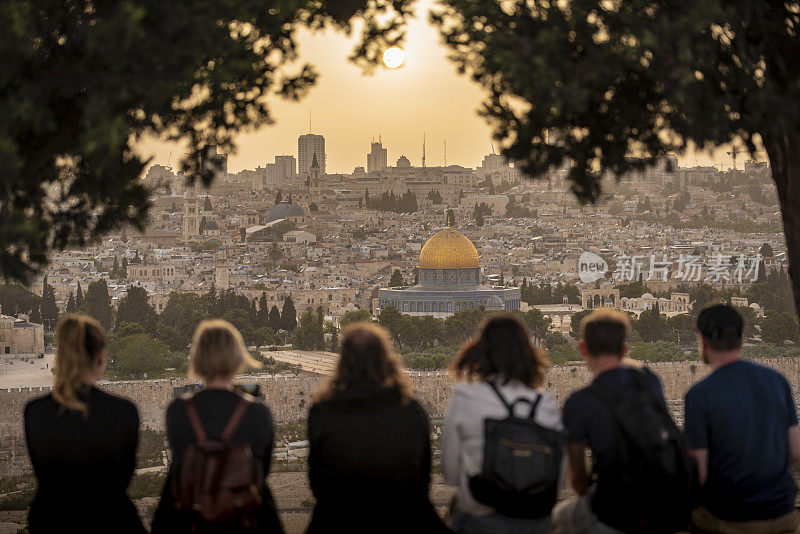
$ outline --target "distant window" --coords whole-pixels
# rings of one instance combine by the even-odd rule
[[[5,354],[10,354],[10,348],[11,347],[7,346],[5,348]]]
[[[0,334],[0,342],[4,342],[5,340],[5,334]]]

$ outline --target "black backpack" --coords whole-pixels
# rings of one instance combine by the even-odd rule
[[[543,427],[534,421],[536,410],[541,399],[541,394],[533,401],[522,398],[510,404],[502,395],[494,383],[488,382],[508,411],[506,419],[485,419],[484,424],[484,455],[482,472],[470,479],[469,486],[473,497],[478,501],[494,508],[499,514],[510,517],[537,518],[549,515],[556,501],[563,453],[563,437],[561,432]],[[531,404],[531,409],[527,418],[515,417],[514,408],[519,401]]]
[[[598,485],[592,505],[603,522],[603,510],[620,509],[612,526],[630,533],[665,533],[686,530],[697,493],[696,466],[688,456],[688,448],[681,433],[664,404],[653,389],[654,374],[646,368],[638,369],[633,368],[636,392],[632,395],[609,389],[594,382],[587,388],[611,409],[616,426],[618,467],[611,480],[604,480]]]

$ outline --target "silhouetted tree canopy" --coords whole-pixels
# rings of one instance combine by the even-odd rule
[[[498,2],[494,0],[443,0],[432,15],[459,69],[485,88],[488,94],[480,113],[494,126],[494,136],[503,145],[503,155],[534,178],[567,162],[573,191],[582,202],[598,200],[601,192],[601,176],[608,171],[619,174],[650,164],[670,153],[681,153],[692,145],[703,149],[731,142],[740,143],[753,158],[762,147],[768,155],[781,204],[796,305],[800,304],[800,60],[800,1],[708,0],[697,2],[664,2],[652,0],[587,0]]]
[[[395,269],[392,274],[390,278],[389,287],[397,287],[405,285],[402,274],[399,269]]]
[[[46,264],[50,251],[95,240],[108,231],[128,224],[142,229],[149,205],[147,189],[138,179],[149,160],[133,149],[143,135],[186,144],[188,150],[180,165],[191,183],[198,179],[208,184],[222,162],[207,149],[218,145],[226,154],[234,151],[233,137],[242,130],[273,122],[269,107],[275,97],[297,100],[317,81],[317,71],[309,64],[293,64],[298,58],[296,31],[302,28],[320,29],[330,27],[350,32],[355,21],[364,21],[361,37],[350,59],[367,70],[376,66],[384,49],[402,42],[402,24],[410,12],[410,0],[321,0],[317,1],[259,0],[248,2],[209,1],[201,3],[154,0],[93,2],[88,0],[43,1],[5,0],[0,11],[0,49],[7,60],[0,64],[0,222],[0,274],[26,282]]]
[[[119,301],[115,325],[115,330],[118,331],[122,324],[140,324],[146,333],[155,334],[158,320],[156,313],[152,305],[150,304],[147,292],[143,287],[132,286],[127,289],[125,296]]]
[[[107,330],[111,328],[113,320],[113,311],[106,281],[102,278],[89,284],[83,302],[77,311],[87,314],[94,318]]]

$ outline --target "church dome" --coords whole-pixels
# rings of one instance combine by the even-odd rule
[[[438,232],[427,241],[420,252],[419,265],[420,269],[470,269],[479,267],[479,259],[477,250],[473,243],[465,236],[453,228],[447,228]]]
[[[303,216],[305,215],[304,211],[302,207],[296,204],[292,204],[289,208],[286,214],[286,216]]]
[[[285,201],[274,206],[267,215],[267,222],[272,222],[276,220],[285,218],[289,216],[304,216],[305,214],[302,208],[296,204],[290,204]]]

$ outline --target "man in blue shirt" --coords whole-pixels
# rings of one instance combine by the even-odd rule
[[[781,374],[767,367],[741,359],[743,321],[737,311],[727,305],[717,305],[706,309],[698,317],[699,350],[703,361],[712,368],[711,374],[688,391],[685,397],[685,432],[692,455],[697,461],[702,494],[702,506],[691,515],[693,523],[698,532],[730,533],[734,532],[763,533],[793,532],[800,524],[800,516],[793,510],[796,491],[790,467],[800,461],[800,433],[797,414],[788,382]]]

